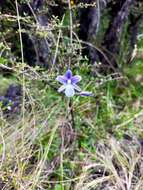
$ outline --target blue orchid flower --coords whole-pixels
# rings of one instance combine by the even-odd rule
[[[81,91],[80,86],[79,88],[76,84],[81,80],[81,77],[78,75],[72,76],[72,73],[70,69],[68,69],[65,74],[66,75],[61,75],[57,76],[56,80],[63,84],[58,90],[58,92],[63,92],[64,90],[64,92],[67,97],[71,97],[75,95],[75,90],[79,91],[79,92]]]
[[[79,86],[77,86],[77,83],[81,80],[81,76],[77,75],[73,76],[72,73],[73,72],[69,69],[68,69],[65,74],[66,75],[61,75],[57,76],[56,80],[60,82],[62,85],[58,90],[58,92],[64,92],[67,97],[71,97],[75,95],[76,91],[77,91],[79,95],[84,96],[89,96],[92,94],[89,92],[83,92],[83,94]]]

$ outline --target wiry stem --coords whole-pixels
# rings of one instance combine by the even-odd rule
[[[68,0],[69,13],[70,17],[70,44],[72,50],[73,38],[73,26],[72,13],[71,3],[70,0]],[[69,62],[68,66],[70,69],[71,61],[71,57],[69,57]]]
[[[73,106],[71,98],[69,104],[70,109],[71,121],[72,126],[74,127],[75,126],[74,115]]]
[[[18,4],[17,0],[15,1],[16,5],[17,19],[18,24],[19,32],[20,45],[21,53],[22,67],[22,89],[23,93],[22,91],[23,95],[22,108],[22,114],[23,120],[22,118],[23,122],[23,134],[24,132],[25,118],[25,82],[24,67],[25,67],[24,62],[24,57],[23,46],[22,35],[22,31],[21,27],[20,18]]]
[[[67,105],[67,118],[70,123],[71,123],[72,127],[76,126],[75,125],[74,118],[74,113],[73,109],[72,102],[71,98],[68,98]]]

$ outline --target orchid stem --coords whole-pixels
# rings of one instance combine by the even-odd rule
[[[72,127],[76,126],[75,125],[74,119],[74,115],[73,106],[71,98],[68,98],[67,112],[67,117],[69,122],[71,123]]]

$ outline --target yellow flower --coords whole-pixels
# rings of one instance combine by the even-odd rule
[[[75,5],[75,1],[74,0],[70,0],[71,6],[74,6]]]

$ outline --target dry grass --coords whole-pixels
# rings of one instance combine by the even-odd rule
[[[90,155],[91,159],[89,157],[88,162],[92,162],[85,165],[82,170],[81,176],[81,180],[76,184],[75,189],[75,190],[79,189],[86,190],[92,189],[97,190],[142,190],[143,188],[143,167],[142,148],[139,143],[137,139],[133,139],[132,141],[127,140],[117,141],[114,138],[110,137],[106,143],[100,143],[97,145],[97,149],[96,156],[94,155]],[[90,160],[94,158],[92,157],[95,157],[96,161],[94,162]]]

